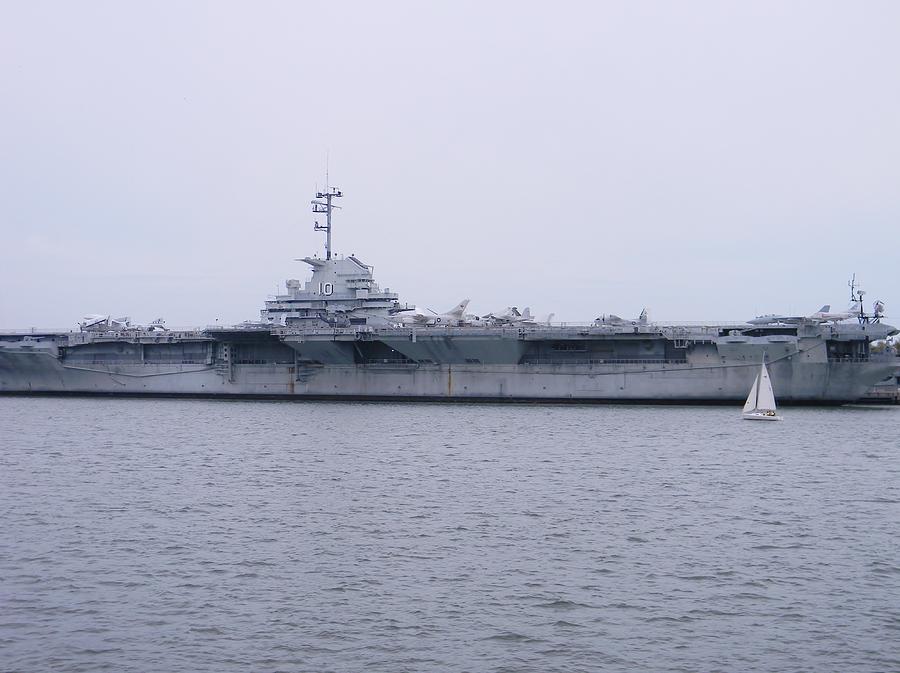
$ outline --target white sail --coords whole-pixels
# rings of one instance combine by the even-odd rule
[[[758,396],[756,404],[756,408],[761,410],[772,411],[776,410],[776,405],[773,388],[771,382],[767,369],[764,362],[761,367],[761,371],[759,377],[759,387]]]
[[[757,400],[759,380],[759,376],[757,376],[754,381],[753,385],[743,408],[744,413],[755,410],[757,406]]]

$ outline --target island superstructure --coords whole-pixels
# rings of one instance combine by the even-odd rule
[[[312,271],[308,281],[287,280],[285,292],[266,301],[258,320],[232,327],[171,331],[159,319],[147,327],[132,327],[127,319],[111,320],[96,315],[76,332],[37,331],[0,333],[0,393],[81,394],[328,399],[519,401],[743,403],[763,359],[766,363],[779,404],[839,404],[855,401],[894,371],[896,363],[873,352],[869,345],[898,332],[882,320],[883,303],[871,315],[863,312],[861,293],[854,316],[803,317],[765,316],[750,322],[685,326],[656,324],[645,317],[631,321],[611,316],[578,326],[534,320],[527,309],[480,316],[466,315],[467,299],[446,314],[427,314],[401,302],[399,294],[376,284],[371,267],[354,255],[339,257],[332,252],[332,215],[342,191],[327,186],[312,202],[314,212],[325,215],[325,223],[314,226],[325,233],[325,255],[302,258]]]
[[[261,314],[263,324],[284,326],[301,329],[310,327],[364,325],[387,327],[391,325],[390,316],[400,310],[399,295],[386,288],[383,292],[373,278],[372,268],[353,255],[337,258],[332,251],[332,213],[336,206],[334,200],[343,196],[340,190],[328,187],[322,192],[318,192],[312,203],[314,213],[323,213],[326,217],[325,225],[315,221],[314,229],[325,232],[325,257],[305,257],[300,260],[312,267],[312,277],[304,285],[297,279],[286,280],[286,293],[267,300]]]

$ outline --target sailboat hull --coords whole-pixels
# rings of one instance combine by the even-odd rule
[[[775,421],[782,421],[783,417],[776,415],[768,415],[764,413],[753,413],[751,412],[742,414],[742,418],[745,420]]]

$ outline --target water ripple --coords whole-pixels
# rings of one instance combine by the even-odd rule
[[[900,572],[897,522],[900,518],[899,409],[789,409],[780,427],[746,427],[731,408],[423,405],[0,398],[0,670],[225,672],[236,671],[516,671],[880,671],[900,669]]]

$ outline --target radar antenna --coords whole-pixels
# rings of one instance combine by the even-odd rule
[[[326,259],[330,260],[332,256],[332,211],[341,207],[333,204],[333,199],[343,197],[342,192],[336,188],[327,186],[327,177],[325,191],[320,192],[316,191],[316,198],[311,201],[313,213],[326,213],[326,222],[323,226],[316,219],[313,230],[326,232]]]
[[[858,312],[857,319],[860,324],[866,324],[870,322],[870,318],[866,314],[863,307],[863,298],[866,293],[864,290],[859,289],[854,272],[848,283],[850,290],[851,305],[858,306]]]

